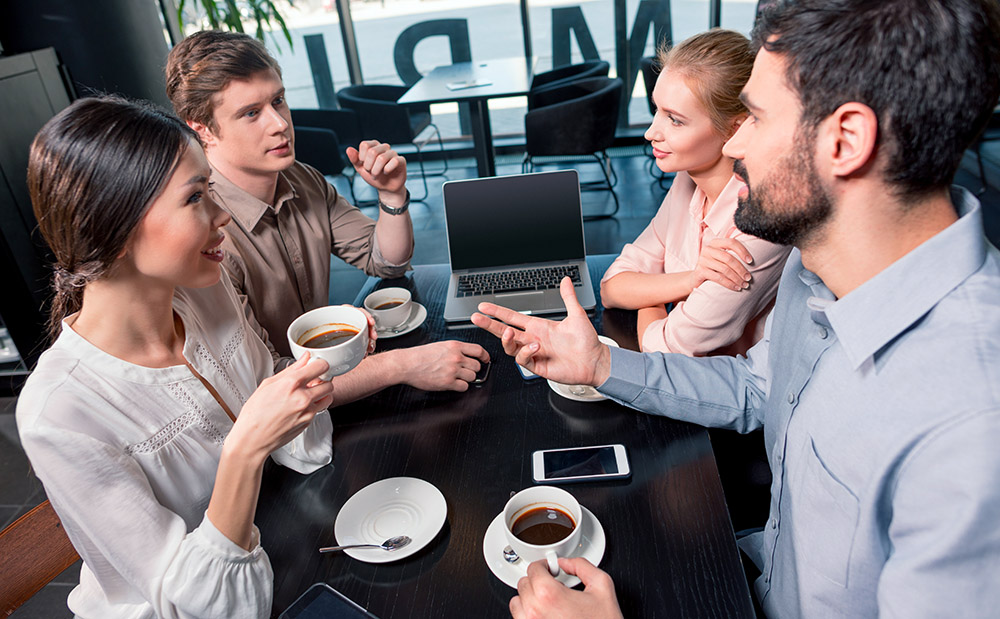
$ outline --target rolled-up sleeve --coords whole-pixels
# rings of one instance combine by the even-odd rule
[[[620,254],[612,263],[602,278],[601,284],[624,272],[653,273],[661,273],[673,271],[673,267],[678,265],[665,265],[665,256],[668,252],[665,242],[667,229],[670,224],[670,213],[673,208],[686,208],[685,204],[674,205],[673,193],[669,191],[661,206],[650,223],[637,238],[634,242],[625,244]]]
[[[640,344],[643,351],[674,352],[692,356],[705,355],[730,345],[743,338],[748,326],[755,332],[747,335],[748,340],[742,351],[761,338],[763,325],[762,314],[772,303],[790,247],[773,244],[745,234],[733,237],[745,246],[754,260],[748,267],[752,277],[750,288],[740,291],[731,290],[715,282],[706,281],[692,291],[686,300],[677,303],[666,318],[652,322],[641,335]]]
[[[369,275],[384,278],[401,277],[409,267],[409,261],[412,257],[414,245],[411,239],[407,260],[401,264],[394,264],[386,261],[379,248],[376,233],[376,221],[363,214],[358,208],[350,204],[328,184],[327,198],[332,243],[331,252],[348,263],[360,269]]]

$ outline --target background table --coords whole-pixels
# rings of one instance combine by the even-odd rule
[[[397,102],[401,104],[416,103],[465,102],[470,104],[470,120],[473,132],[473,144],[479,177],[496,176],[494,153],[488,107],[488,99],[524,95],[528,93],[532,76],[531,67],[524,58],[508,58],[479,62],[465,62],[437,67],[413,85]],[[454,90],[448,89],[448,84],[458,82],[469,82],[474,80],[489,81],[488,85]]]
[[[449,330],[441,317],[449,272],[446,265],[416,267],[405,279],[368,284],[359,299],[375,285],[405,285],[428,310],[429,317],[420,330],[379,343],[379,348],[416,345],[447,338],[482,343],[494,361],[487,382],[464,393],[424,393],[408,387],[394,387],[359,402],[334,409],[334,463],[306,477],[271,463],[265,469],[256,521],[274,569],[274,615],[289,605],[314,582],[326,582],[383,619],[403,617],[475,617],[479,619],[509,617],[508,600],[516,593],[493,576],[483,559],[482,542],[488,525],[503,507],[510,493],[532,485],[530,455],[539,449],[623,442],[627,449],[634,475],[627,481],[576,484],[566,486],[603,524],[608,544],[601,566],[613,576],[625,617],[753,617],[753,612],[707,431],[697,426],[636,412],[611,402],[577,403],[553,394],[543,379],[525,382],[493,336],[475,328]],[[436,539],[415,555],[390,564],[367,564],[340,553],[318,554],[318,547],[336,544],[333,529],[338,511],[350,496],[376,480],[398,476],[419,477],[437,486],[447,499],[448,519]],[[598,329],[624,346],[635,348],[634,312],[606,310],[593,316]],[[598,282],[613,256],[588,257],[592,277]]]

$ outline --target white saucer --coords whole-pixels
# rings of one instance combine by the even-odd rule
[[[504,531],[503,515],[502,511],[488,526],[483,542],[484,557],[489,568],[497,578],[509,586],[516,589],[518,580],[526,575],[527,563],[523,558],[511,564],[504,559],[503,550],[508,544]],[[569,558],[582,557],[590,561],[593,565],[598,566],[603,557],[606,546],[605,534],[601,524],[594,514],[585,507],[581,507],[583,516],[581,536],[581,542]],[[580,578],[561,572],[556,578],[570,588],[580,583]]]
[[[427,311],[425,307],[419,303],[413,301],[410,317],[401,325],[391,329],[377,329],[378,339],[389,339],[404,335],[414,330],[423,324],[427,317]]]
[[[413,539],[406,547],[390,552],[377,548],[360,548],[343,550],[345,554],[363,562],[374,563],[385,563],[398,560],[414,554],[428,544],[441,529],[446,519],[447,509],[445,498],[435,486],[423,480],[409,477],[395,477],[374,482],[356,493],[344,504],[335,521],[334,532],[338,545],[365,543],[380,544],[390,537],[406,535]]]
[[[584,386],[586,392],[582,394],[575,394],[570,391],[570,386],[547,379],[548,384],[555,393],[567,399],[582,402],[593,402],[608,399],[598,392],[594,387],[588,386]],[[615,341],[607,336],[599,335],[598,338],[601,342],[609,346],[615,347],[619,347]]]

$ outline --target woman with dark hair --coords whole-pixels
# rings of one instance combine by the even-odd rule
[[[230,218],[208,197],[209,167],[196,135],[179,120],[150,106],[114,98],[80,99],[43,126],[32,146],[27,178],[39,227],[56,257],[51,324],[54,343],[42,356],[18,399],[17,422],[23,446],[82,561],[81,582],[68,597],[69,609],[81,617],[267,617],[271,609],[272,571],[253,522],[264,460],[269,456],[301,473],[311,472],[331,460],[330,382],[317,381],[327,364],[303,359],[273,377],[270,353],[250,329],[228,277],[220,277],[222,228]]]
[[[660,171],[677,174],[655,218],[634,242],[627,244],[601,280],[601,295],[604,306],[638,310],[637,331],[642,351],[676,352],[692,356],[716,354],[744,354],[763,334],[764,319],[772,306],[781,272],[790,249],[741,233],[733,223],[740,190],[746,186],[733,173],[733,160],[721,154],[723,146],[748,115],[738,95],[751,74],[754,58],[747,38],[735,31],[715,29],[694,36],[671,48],[659,50],[657,61],[661,68],[652,96],[657,109],[645,137],[651,144]],[[674,304],[668,315],[666,305]]]

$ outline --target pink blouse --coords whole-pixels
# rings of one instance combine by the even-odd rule
[[[678,172],[656,216],[634,242],[626,245],[603,277],[602,283],[623,272],[670,273],[694,270],[704,242],[719,237],[733,237],[746,247],[754,261],[748,267],[752,277],[749,288],[738,292],[710,281],[703,282],[684,300],[677,302],[667,318],[653,322],[639,337],[642,351],[678,352],[691,356],[717,354],[744,354],[763,334],[764,319],[771,308],[785,261],[791,248],[773,244],[743,233],[735,227],[733,219],[737,204],[737,194],[743,183],[733,176],[703,218],[704,195],[686,172]]]

